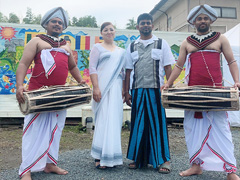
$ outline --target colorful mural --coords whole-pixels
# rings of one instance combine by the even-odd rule
[[[44,34],[44,32],[40,32],[40,30],[32,29],[19,28],[9,27],[5,27],[1,26],[0,31],[0,94],[12,94],[16,93],[16,72],[18,65],[23,53],[24,47],[30,40],[38,34]],[[102,37],[90,35],[85,32],[81,31],[77,31],[77,33],[73,33],[68,31],[60,35],[65,39],[70,46],[76,63],[84,80],[91,86],[90,78],[89,73],[89,55],[91,46],[91,42],[96,43],[103,42]],[[137,39],[138,37],[133,35],[129,36],[122,35],[116,36],[114,40],[119,47],[126,48],[132,41]],[[32,64],[27,72],[27,75],[23,83],[27,86],[29,80],[31,76],[32,68],[35,66]],[[175,45],[171,45],[172,52],[177,60],[179,50],[179,46]],[[76,83],[75,82],[69,73],[69,77],[67,79],[67,83],[70,84]]]
[[[45,32],[41,32],[35,29],[16,28],[10,27],[2,27],[1,25],[0,32],[0,94],[14,94],[16,91],[16,71],[24,49],[24,46],[34,37],[38,34],[42,34]],[[72,50],[76,64],[77,64],[83,78],[87,84],[91,85],[89,73],[89,64],[90,42],[90,38],[95,38],[95,43],[102,42],[102,38],[98,36],[90,37],[88,34],[81,31],[75,34],[69,31],[65,33],[61,34],[61,37],[65,39],[70,46]],[[117,36],[115,39],[116,44],[122,48],[126,48],[128,44],[128,39],[130,39],[123,35],[121,36]],[[32,69],[35,65],[31,65],[27,71],[27,75],[25,79],[24,84],[25,85],[27,84],[31,75]],[[75,83],[72,78],[70,74],[66,82],[70,84]]]

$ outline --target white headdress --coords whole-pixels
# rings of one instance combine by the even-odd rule
[[[189,13],[187,19],[187,20],[193,27],[193,22],[195,21],[196,17],[200,15],[200,14],[204,14],[208,15],[212,22],[213,20],[213,22],[217,19],[218,15],[216,10],[210,6],[206,4],[202,5],[200,5],[193,8]]]
[[[69,21],[68,15],[67,14],[65,10],[61,7],[56,7],[58,8],[54,8],[48,11],[43,17],[41,21],[41,25],[45,30],[46,28],[46,26],[50,19],[51,20],[53,18],[58,18],[62,20],[63,22],[63,30],[67,28]]]

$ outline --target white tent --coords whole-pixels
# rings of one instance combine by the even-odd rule
[[[239,69],[239,75],[240,73],[240,23],[228,31],[224,34],[226,36],[230,43],[234,56],[234,57],[237,62]],[[224,81],[224,86],[231,86],[235,83],[234,82],[230,73],[229,68],[225,59],[224,57],[222,62],[223,68],[223,78],[227,81]],[[231,127],[232,126],[236,126],[240,127],[240,111],[229,111],[228,113]]]

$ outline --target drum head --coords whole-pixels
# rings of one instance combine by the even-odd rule
[[[29,109],[29,105],[28,98],[27,99],[25,94],[24,96],[25,98],[25,102],[20,104],[19,103],[20,111],[24,114],[28,114]]]

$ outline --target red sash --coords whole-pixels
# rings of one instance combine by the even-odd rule
[[[190,56],[191,67],[190,72],[189,81],[188,85],[191,86],[195,85],[199,85],[214,86],[214,82],[216,87],[217,86],[222,86],[222,75],[220,65],[220,53],[216,52],[198,51],[199,52],[192,53]]]
[[[33,90],[41,88],[43,86],[60,85],[64,85],[66,81],[68,74],[68,56],[65,54],[60,52],[56,53],[56,51],[52,51],[50,52],[53,56],[56,55],[54,59],[56,64],[56,68],[55,69],[47,79],[45,75],[45,71],[42,64],[40,57],[41,52],[39,52],[35,57],[35,61],[34,59],[35,64],[33,72],[32,77],[30,80],[29,86],[29,90]]]

